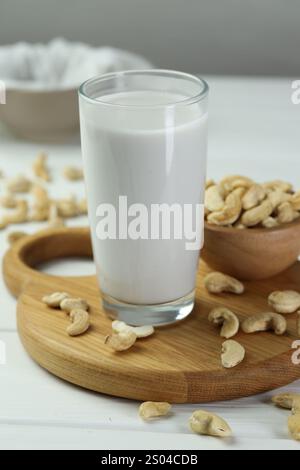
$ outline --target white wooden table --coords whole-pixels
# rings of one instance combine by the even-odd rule
[[[199,406],[221,414],[232,426],[235,436],[230,442],[196,436],[190,433],[187,424],[188,417],[198,405],[174,405],[174,415],[167,419],[148,424],[142,422],[137,416],[138,403],[99,395],[73,386],[58,379],[36,365],[25,352],[18,338],[15,316],[16,301],[6,290],[1,275],[0,280],[0,340],[6,344],[6,363],[0,366],[0,449],[37,449],[41,448],[64,449],[137,449],[295,449],[300,448],[300,443],[290,441],[287,430],[287,412],[273,407],[268,402],[271,393],[241,400]],[[300,106],[291,104],[291,79],[208,78],[211,88],[210,111],[209,176],[218,178],[228,173],[243,173],[258,179],[286,178],[300,188]],[[65,182],[60,175],[65,164],[80,164],[80,153],[79,138],[65,145],[38,145],[15,140],[3,132],[0,136],[0,167],[8,176],[27,169],[38,150],[44,150],[49,153],[50,162],[55,174],[52,193],[64,195],[70,192],[83,193],[82,184]],[[76,272],[81,275],[95,272],[92,262],[73,260],[46,266],[46,270],[51,273],[70,274]],[[0,257],[7,248],[5,231],[0,233]],[[300,392],[300,381],[287,388]],[[25,226],[28,232],[36,231],[38,224]],[[69,223],[73,225],[87,223],[81,219]]]

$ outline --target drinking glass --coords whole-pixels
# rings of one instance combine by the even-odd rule
[[[204,80],[186,73],[156,69],[117,72],[90,79],[81,85],[79,92],[81,139],[89,217],[94,257],[104,307],[110,317],[120,319],[131,325],[151,324],[156,325],[172,323],[188,316],[194,307],[196,275],[198,267],[199,253],[203,243],[204,217],[204,197],[206,174],[207,113],[208,86]]]

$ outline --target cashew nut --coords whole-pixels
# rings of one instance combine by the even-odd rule
[[[297,333],[300,338],[300,311],[296,312],[298,313],[297,316]]]
[[[12,245],[19,240],[24,237],[28,234],[22,231],[15,231],[10,233],[9,232],[7,239],[9,244]]]
[[[13,194],[9,193],[7,193],[0,198],[0,203],[3,208],[10,209],[14,209],[17,205],[17,200]]]
[[[280,189],[270,190],[267,189],[267,199],[271,202],[274,212],[278,207],[278,206],[285,202],[287,202],[290,200],[291,196],[290,194],[284,192]]]
[[[221,211],[223,208],[225,204],[225,202],[221,194],[218,186],[217,185],[213,185],[208,188],[205,192],[205,207],[211,212]]]
[[[83,215],[87,214],[88,211],[87,206],[87,202],[86,198],[84,198],[79,201],[77,205],[78,215]]]
[[[300,191],[299,191],[293,195],[290,200],[290,204],[291,203],[294,210],[296,211],[300,211]]]
[[[300,441],[300,415],[299,413],[293,415],[288,418],[288,428],[292,438],[298,441]]]
[[[49,170],[47,166],[47,155],[43,153],[40,153],[36,158],[33,163],[32,167],[34,175],[39,178],[47,182],[51,180],[50,174]]]
[[[235,189],[231,192],[235,194],[240,198],[242,204],[242,199],[245,194],[247,190],[247,188],[243,187],[239,187]]]
[[[213,179],[208,179],[205,184],[205,189],[207,189],[211,186],[215,185],[215,183]]]
[[[242,324],[242,328],[243,332],[248,334],[251,333],[267,331],[272,330],[274,331],[276,335],[283,335],[286,331],[287,327],[287,323],[285,318],[281,315],[276,313],[271,312],[269,313],[263,313],[247,318]]]
[[[31,213],[29,218],[31,222],[32,221],[39,222],[45,221],[48,219],[49,215],[49,207],[44,206],[44,207],[37,206],[33,205]]]
[[[246,211],[241,217],[241,221],[245,226],[250,227],[257,225],[271,215],[273,211],[273,207],[270,201],[268,199],[264,201],[261,204],[254,208]]]
[[[189,424],[192,431],[198,434],[223,438],[232,436],[232,431],[230,427],[226,421],[217,415],[206,411],[200,410],[195,410],[189,420]]]
[[[238,188],[243,188],[247,189],[251,187],[254,183],[252,179],[239,175],[229,175],[221,180],[220,185],[221,192],[226,196],[234,190]]]
[[[16,206],[15,210],[8,214],[4,215],[3,220],[3,222],[7,225],[11,224],[15,224],[27,222],[28,218],[28,204],[26,200],[18,200]]]
[[[54,292],[53,294],[47,295],[42,298],[42,302],[52,308],[59,308],[62,301],[68,298],[69,298],[69,294],[68,294],[64,292]]]
[[[244,210],[248,210],[253,208],[260,204],[265,198],[266,196],[266,191],[262,186],[258,184],[255,184],[249,188],[246,192],[242,199],[242,206]]]
[[[131,347],[133,346],[136,341],[137,337],[135,333],[132,331],[124,331],[117,334],[110,335],[106,337],[105,341],[105,345],[106,344],[116,351],[122,351],[127,350]]]
[[[287,202],[285,202],[280,205],[279,206],[277,210],[278,214],[277,218],[279,223],[283,224],[290,223],[297,219],[299,216],[299,212],[295,211],[291,203]]]
[[[279,226],[279,224],[276,218],[269,216],[269,217],[262,221],[262,226],[265,228],[274,228]]]
[[[88,308],[88,304],[86,300],[81,298],[72,298],[68,296],[68,297],[62,300],[60,304],[60,308],[64,311],[68,313],[69,313],[73,310],[77,309],[87,311],[89,307]]]
[[[299,414],[300,412],[300,396],[299,396],[295,398],[293,402],[292,410],[292,414]]]
[[[233,340],[228,340],[223,343],[222,348],[221,360],[224,368],[233,368],[235,367],[243,361],[245,357],[245,351],[244,347],[237,342]]]
[[[89,316],[88,312],[85,310],[79,309],[75,309],[70,312],[70,319],[72,320],[72,324],[66,330],[69,336],[76,336],[86,332],[90,325]]]
[[[288,428],[291,435],[295,440],[300,440],[300,394],[292,393],[288,392],[277,395],[272,398],[272,402],[277,406],[287,409],[292,410],[292,414],[288,420]]]
[[[153,334],[154,330],[153,326],[149,325],[135,327],[128,325],[124,322],[116,320],[112,322],[112,329],[114,333],[119,333],[123,332],[130,331],[134,332],[138,339],[139,338],[144,338],[149,336]]]
[[[296,312],[300,307],[300,294],[295,291],[286,290],[288,291],[276,291],[270,294],[268,301],[269,305],[277,312],[283,314],[287,314]]]
[[[220,334],[222,338],[223,337],[227,339],[231,338],[237,334],[239,329],[239,320],[235,314],[227,308],[223,307],[214,308],[210,313],[208,318],[210,322],[214,323],[216,325],[220,325],[222,326]]]
[[[208,215],[207,219],[209,223],[221,226],[224,226],[232,224],[238,220],[240,216],[242,210],[241,193],[240,188],[235,190],[228,195],[225,200],[225,204],[222,210],[213,212]]]
[[[58,211],[58,215],[65,218],[74,217],[78,215],[79,214],[78,209],[76,198],[74,196],[70,196],[69,198],[58,200],[56,202]]]
[[[275,190],[279,190],[286,193],[291,192],[293,189],[293,185],[287,182],[280,180],[275,180],[263,184],[262,186],[266,189]]]
[[[56,228],[63,227],[65,224],[64,219],[58,216],[57,204],[53,203],[50,206],[49,210],[48,221],[48,226],[51,228]]]
[[[36,204],[40,204],[38,205],[43,206],[47,203],[48,205],[48,201],[49,199],[47,190],[42,186],[39,184],[34,184],[31,190],[31,193],[33,197],[35,200]]]
[[[239,219],[234,225],[233,223],[233,227],[239,230],[244,230],[248,228],[243,224],[242,224],[240,220]]]
[[[300,404],[300,395],[295,393],[286,392],[272,397],[272,402],[278,407],[286,409],[291,410],[299,408]]]
[[[171,409],[171,405],[169,403],[165,402],[154,402],[148,401],[143,403],[142,403],[139,408],[139,415],[142,419],[147,420],[153,418],[164,416],[165,416],[169,413]]]
[[[2,230],[6,228],[8,224],[7,225],[7,221],[3,220],[0,220],[0,230]]]
[[[27,193],[30,191],[32,183],[29,179],[22,175],[19,175],[9,180],[6,185],[8,192],[13,193]]]
[[[215,294],[219,294],[223,292],[228,292],[237,294],[241,294],[245,291],[244,286],[241,282],[236,279],[232,277],[219,272],[212,272],[207,275],[204,279],[204,284],[208,292]]]
[[[34,202],[32,206],[32,210],[30,216],[30,220],[35,221],[43,221],[47,220],[49,216],[50,200],[48,196],[47,190],[40,185],[39,184],[35,184],[32,189],[31,193],[34,199]]]
[[[65,167],[63,171],[63,175],[65,178],[66,179],[70,181],[78,181],[83,179],[83,170],[80,168],[75,167],[71,166],[67,166],[69,167]]]

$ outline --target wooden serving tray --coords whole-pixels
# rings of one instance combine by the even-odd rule
[[[224,370],[220,363],[221,344],[224,340],[219,336],[219,332],[207,319],[210,308],[220,305],[225,305],[237,313],[240,319],[259,312],[268,311],[267,295],[275,289],[300,289],[300,266],[299,262],[283,274],[270,280],[246,283],[246,292],[242,297],[231,294],[212,296],[203,287],[203,277],[210,269],[201,261],[197,279],[196,304],[194,311],[188,319],[176,325],[157,329],[155,335],[137,342],[128,352],[116,353],[103,344],[105,336],[111,332],[111,322],[102,309],[100,295],[95,277],[60,277],[43,274],[34,269],[39,263],[56,258],[75,256],[91,257],[91,246],[88,228],[63,229],[47,230],[18,241],[6,254],[3,267],[6,283],[11,292],[18,297],[17,316],[19,334],[26,350],[37,363],[60,378],[88,389],[111,395],[140,400],[155,400],[182,403],[206,402],[247,396],[282,386],[300,377],[300,366],[292,364],[292,344],[297,339],[296,326],[296,314],[288,316],[288,333],[284,336],[278,337],[271,333],[261,333],[252,335],[238,334],[235,339],[245,347],[247,353],[245,361],[234,369]],[[65,334],[69,321],[64,312],[47,308],[41,301],[42,296],[55,291],[66,291],[75,296],[86,298],[91,306],[91,328],[86,334],[73,338]]]

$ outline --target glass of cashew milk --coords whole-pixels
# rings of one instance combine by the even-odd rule
[[[204,220],[204,198],[206,174],[207,114],[208,86],[204,80],[182,72],[155,69],[117,72],[90,79],[81,85],[79,92],[81,139],[88,207],[94,258],[102,297],[103,307],[111,318],[117,318],[131,325],[160,325],[174,323],[187,317],[193,311],[199,254],[203,244]]]

